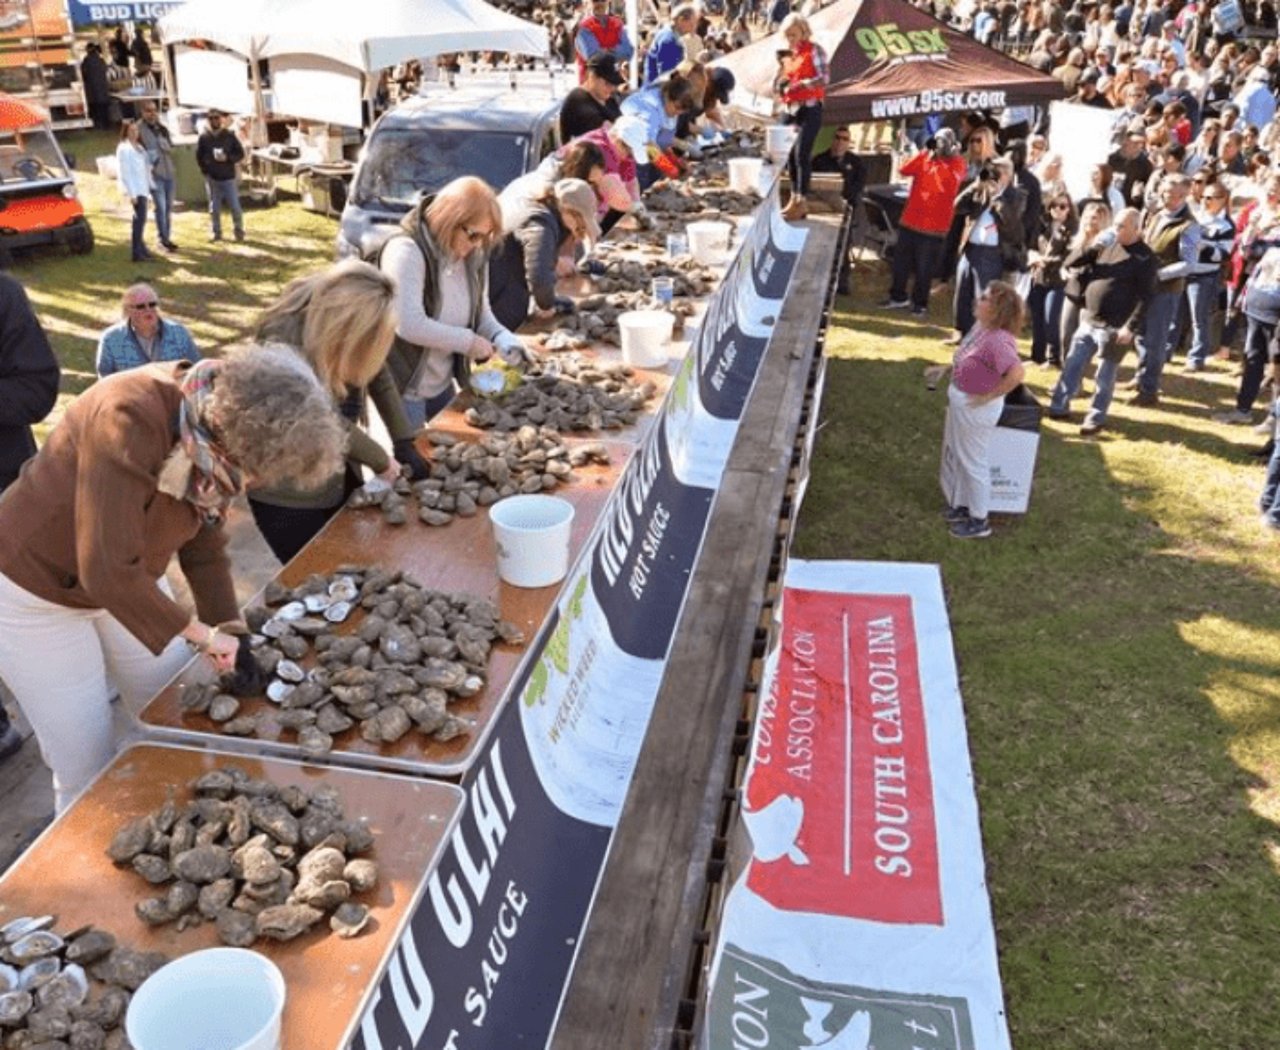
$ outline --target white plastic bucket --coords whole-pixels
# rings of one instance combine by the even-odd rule
[[[766,128],[766,152],[774,163],[780,163],[785,160],[791,149],[795,138],[798,133],[797,128],[791,125],[772,125]]]
[[[728,251],[732,226],[728,222],[713,220],[705,220],[688,224],[687,231],[691,255],[699,262],[708,263],[717,262],[724,253]]]
[[[505,582],[514,586],[529,588],[545,587],[563,580],[568,570],[571,528],[574,515],[573,505],[558,497],[538,494],[510,496],[493,504],[489,512],[494,531],[499,576]]]
[[[621,313],[617,319],[619,327],[622,354],[625,362],[632,367],[649,368],[665,367],[668,359],[668,347],[674,327],[674,315],[664,310],[635,310]]]
[[[238,948],[222,947],[193,952],[162,967],[144,982],[132,998],[126,1014],[126,1034],[135,1050],[280,1050],[282,1012],[285,1000],[285,982],[276,964],[256,952]]]
[[[748,157],[739,157],[728,159],[728,172],[729,188],[734,191],[745,193],[758,191],[763,162],[760,158]]]

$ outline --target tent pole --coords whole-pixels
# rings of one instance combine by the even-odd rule
[[[256,148],[261,148],[267,144],[266,117],[265,102],[259,68],[258,50],[256,44],[250,48],[249,60],[250,64],[250,76],[254,99],[254,117],[251,129],[251,144]]]

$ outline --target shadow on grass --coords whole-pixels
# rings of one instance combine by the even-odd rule
[[[1188,431],[1166,412],[1116,422],[1125,439],[1108,447],[1044,430],[1030,514],[997,520],[996,539],[970,545],[949,539],[939,516],[938,457],[945,400],[920,384],[920,367],[947,358],[920,325],[911,336],[886,347],[880,317],[837,315],[813,469],[797,533],[797,556],[935,562],[942,566],[962,678],[1014,1046],[1039,1049],[1280,1047],[1280,1014],[1269,1008],[1279,970],[1269,941],[1280,920],[1276,824],[1249,809],[1247,791],[1274,797],[1280,777],[1280,690],[1258,688],[1257,679],[1280,672],[1280,615],[1275,604],[1275,546],[1248,529],[1249,506],[1225,516],[1207,494],[1223,484],[1238,489],[1254,472],[1219,436]],[[1182,549],[1190,538],[1222,547],[1196,558]]]

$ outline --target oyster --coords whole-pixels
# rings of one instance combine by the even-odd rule
[[[117,831],[107,849],[108,856],[117,864],[128,863],[140,854],[146,851],[150,841],[152,829],[149,819],[144,817],[129,822]]]
[[[52,927],[55,921],[54,916],[47,915],[36,917],[25,916],[13,919],[0,928],[0,939],[7,943],[12,943],[31,933],[46,930]]]
[[[287,622],[300,620],[306,616],[307,612],[306,605],[301,601],[291,601],[276,610],[275,619]]]
[[[231,869],[231,855],[225,848],[213,845],[196,847],[180,854],[174,859],[173,866],[174,872],[181,878],[191,883],[202,884],[211,883],[227,875]]]
[[[0,995],[0,1027],[14,1027],[25,1019],[34,1007],[34,998],[28,991],[12,991]]]
[[[19,972],[13,967],[0,962],[0,993],[11,991],[18,988]]]
[[[50,980],[38,989],[36,999],[43,1007],[58,1006],[69,1009],[84,1003],[89,991],[89,979],[83,968],[77,964],[69,964]]]
[[[68,945],[65,954],[67,960],[87,965],[94,962],[108,954],[116,945],[116,938],[107,931],[91,928],[74,937]]]
[[[277,676],[284,681],[296,684],[302,682],[305,678],[305,671],[295,662],[291,660],[282,660],[277,664],[276,671]]]
[[[55,977],[61,970],[61,961],[55,956],[50,955],[37,960],[27,965],[19,972],[16,986],[19,990],[34,991]]]
[[[326,621],[334,623],[340,623],[348,619],[353,609],[352,601],[341,600],[334,602],[325,609],[324,614]]]
[[[39,929],[22,936],[11,944],[8,950],[8,956],[16,964],[22,966],[44,957],[52,955],[62,950],[65,942],[61,936],[47,929]]]
[[[266,693],[267,697],[276,704],[283,704],[288,697],[292,694],[297,687],[290,683],[279,679],[275,679],[267,685]],[[282,664],[287,661],[281,661]]]
[[[215,919],[223,909],[227,908],[236,895],[236,885],[234,880],[230,878],[221,878],[205,885],[200,890],[197,901],[197,906],[201,915],[209,919]]]
[[[376,862],[368,859],[358,858],[350,861],[346,864],[342,872],[342,876],[350,885],[353,891],[358,893],[365,892],[373,888],[377,883],[379,874]]]
[[[328,608],[332,602],[331,597],[326,593],[316,593],[307,595],[303,601],[305,608],[308,612],[322,612]]]
[[[257,930],[255,916],[228,906],[219,912],[215,921],[216,930],[221,941],[228,946],[247,948],[253,944],[257,936]]]
[[[370,919],[369,909],[365,905],[355,902],[347,901],[339,906],[330,919],[330,928],[340,937],[346,939],[356,936],[365,929]]]
[[[323,918],[323,912],[317,909],[304,904],[283,904],[264,909],[257,915],[256,926],[258,934],[275,940],[284,941],[292,940],[308,930]]]

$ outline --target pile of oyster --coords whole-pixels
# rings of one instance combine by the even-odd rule
[[[15,918],[0,928],[0,1030],[6,1050],[37,1050],[42,1047],[63,1050],[122,1050],[128,1046],[122,1026],[130,995],[154,972],[170,960],[163,953],[142,953],[118,945],[112,934],[89,926],[64,935],[54,931],[54,916]]]
[[[754,191],[743,192],[715,186],[706,188],[685,183],[668,183],[647,192],[644,199],[646,208],[655,218],[678,216],[683,220],[722,217],[726,215],[750,215],[759,205],[761,197]]]
[[[179,931],[212,920],[223,943],[246,948],[260,937],[287,942],[329,918],[329,927],[341,937],[354,937],[369,923],[369,908],[351,898],[376,886],[379,871],[375,862],[362,856],[373,847],[373,834],[362,820],[346,820],[337,790],[323,785],[310,792],[299,786],[278,787],[231,765],[202,774],[189,785],[193,797],[181,805],[170,796],[158,810],[125,823],[112,839],[106,853],[118,866],[129,866],[148,883],[163,890],[163,895],[146,898],[135,906],[136,915],[151,926],[175,923]]]
[[[717,282],[717,274],[711,268],[688,255],[667,259],[664,244],[638,246],[602,245],[597,254],[604,265],[604,272],[594,277],[593,285],[600,293],[641,291],[649,292],[654,277],[672,277],[674,297],[700,297],[713,291]],[[592,301],[595,297],[589,296],[577,302],[578,311],[588,311],[599,308]]]
[[[274,721],[297,734],[298,745],[311,756],[331,751],[335,737],[358,726],[361,737],[373,744],[393,744],[412,730],[445,742],[469,731],[469,724],[448,711],[451,702],[477,695],[485,685],[489,656],[493,643],[523,644],[523,634],[517,626],[501,620],[493,603],[477,596],[429,590],[399,571],[343,565],[331,576],[315,574],[293,589],[274,581],[263,591],[267,607],[253,607],[246,612],[255,659],[264,673],[273,676],[265,691],[268,699],[278,706]],[[227,734],[249,736],[263,726],[262,714],[240,715],[240,700],[223,691],[219,682],[185,685],[178,701],[185,711],[207,714]],[[366,611],[362,621],[349,633],[339,633],[338,625],[358,609]],[[302,663],[314,653],[314,665],[307,671]]]
[[[636,424],[645,406],[658,392],[653,381],[635,382],[633,369],[621,363],[600,363],[573,353],[540,361],[530,366],[521,385],[504,397],[481,401],[466,410],[464,417],[469,424],[478,428],[505,431],[517,430],[528,423],[549,429],[554,432],[615,430]]]
[[[466,441],[443,432],[427,432],[427,439],[434,447],[429,478],[413,482],[401,478],[392,486],[375,479],[355,491],[347,502],[353,508],[378,507],[389,525],[403,525],[408,519],[410,498],[416,501],[418,519],[429,526],[445,526],[458,517],[473,517],[479,509],[509,495],[544,492],[577,480],[572,467],[593,463],[610,463],[610,457],[602,442],[585,442],[570,449],[556,431],[527,424],[513,432],[484,434],[478,441]]]

